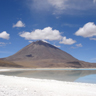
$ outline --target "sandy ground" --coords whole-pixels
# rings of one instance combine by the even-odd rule
[[[96,84],[88,84],[80,83],[64,82],[52,80],[46,80],[29,78],[19,77],[6,76],[0,75],[0,96],[96,96]]]

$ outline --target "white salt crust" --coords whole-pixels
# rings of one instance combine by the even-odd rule
[[[91,84],[81,83],[67,82],[52,80],[39,79],[29,78],[22,77],[8,76],[0,75],[0,96],[96,96],[96,84]]]

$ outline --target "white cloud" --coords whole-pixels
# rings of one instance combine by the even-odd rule
[[[25,32],[19,33],[20,36],[25,38],[27,40],[59,40],[63,37],[59,34],[61,33],[57,30],[52,30],[52,28],[51,27],[47,27],[45,28],[41,30],[42,29],[37,29],[31,32]]]
[[[76,41],[70,38],[68,39],[65,37],[61,36],[61,33],[59,32],[60,31],[55,29],[54,31],[51,27],[47,27],[45,28],[41,30],[42,29],[37,29],[31,32],[23,32],[19,33],[19,35],[27,40],[37,40],[41,40],[48,43],[46,40],[63,40],[58,43],[69,45],[74,44]],[[28,41],[30,42],[32,41]]]
[[[62,10],[66,8],[66,6],[65,2],[69,0],[48,0],[49,4],[51,4],[54,8]]]
[[[41,40],[44,42],[49,43],[49,42],[45,40]]]
[[[29,41],[29,43],[32,43],[34,41]]]
[[[62,46],[53,45],[56,47],[60,48]]]
[[[77,47],[83,47],[81,43],[80,44],[76,44]]]
[[[49,12],[50,11],[54,14],[59,14],[63,13],[70,14],[77,14],[80,13],[76,11],[84,11],[88,10],[89,12],[89,9],[94,9],[92,10],[96,9],[96,5],[94,4],[96,1],[96,0],[26,0],[27,4],[27,5],[31,10],[35,9],[40,11],[44,11],[44,10]]]
[[[4,31],[0,33],[0,38],[7,39],[7,41],[10,37],[9,38],[10,34],[9,34],[5,31]]]
[[[68,39],[65,37],[63,37],[62,41],[59,42],[59,43],[68,45],[72,45],[72,44],[76,43],[76,41],[70,38]]]
[[[44,42],[48,43],[50,43],[45,40],[41,40]],[[29,41],[29,43],[32,43],[34,41]]]
[[[53,13],[62,13],[60,12],[66,8],[65,2],[69,0],[28,0],[31,2],[29,2],[26,0],[29,4],[27,6],[32,10],[35,9],[38,11],[38,10],[41,11],[54,11],[51,13],[55,14]],[[31,7],[29,7],[29,6],[30,6]]]
[[[96,36],[96,26],[93,22],[89,22],[87,23],[74,34],[77,36],[90,37]]]
[[[21,21],[20,20],[15,24],[13,24],[13,27],[25,27],[25,24]]]
[[[96,38],[90,38],[90,40],[96,40]]]

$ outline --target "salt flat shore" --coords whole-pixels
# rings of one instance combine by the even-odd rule
[[[20,71],[25,70],[60,70],[58,69],[63,70],[96,70],[96,68],[20,68],[8,67],[0,67],[0,71],[15,71],[22,70]]]
[[[96,96],[96,84],[91,84],[79,83],[69,82],[65,82],[53,80],[38,79],[28,78],[21,77],[9,76],[0,75],[0,96]]]
[[[39,79],[29,78],[20,77],[12,76],[8,76],[0,75],[0,96],[96,96],[96,84],[79,83],[73,82],[67,82],[52,80]],[[27,68],[24,68],[26,69],[20,68],[0,68],[0,71],[6,71],[21,70],[32,70]],[[40,67],[39,69],[41,69]]]

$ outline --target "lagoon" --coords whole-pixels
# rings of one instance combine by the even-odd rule
[[[43,79],[56,80],[61,81],[74,82],[87,83],[91,83],[96,84],[96,69],[21,69],[15,70],[17,69],[13,70],[15,69],[8,71],[0,72],[0,75],[14,76],[21,77],[33,78],[38,79]]]

